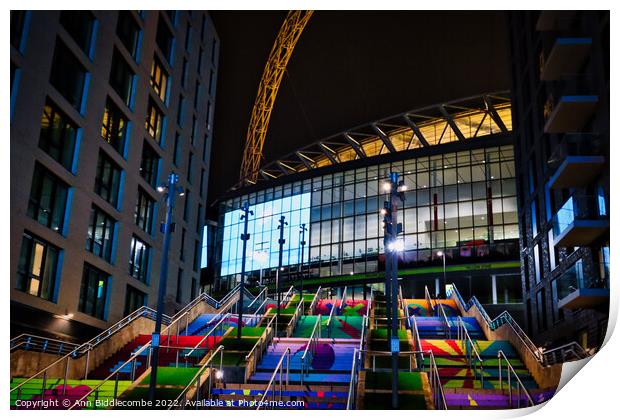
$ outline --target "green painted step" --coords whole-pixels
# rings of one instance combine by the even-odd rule
[[[365,389],[386,390],[392,390],[392,374],[388,372],[374,372],[370,371],[366,372]],[[398,372],[398,388],[402,391],[423,391],[422,378],[422,374],[419,372]]]

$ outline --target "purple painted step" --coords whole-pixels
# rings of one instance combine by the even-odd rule
[[[303,379],[304,383],[313,383],[339,385],[349,384],[350,380],[350,373],[310,373],[304,375]],[[271,378],[273,372],[257,372],[250,377],[250,382],[256,382],[267,383]],[[301,373],[289,373],[289,381],[294,383],[301,381]],[[279,376],[277,375],[275,380],[279,380]]]

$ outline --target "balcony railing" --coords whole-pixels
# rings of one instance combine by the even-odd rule
[[[552,154],[547,163],[552,173],[549,183],[550,188],[574,188],[588,186],[600,174],[603,168],[605,160],[603,153],[599,136],[593,133],[567,133]]]
[[[583,263],[580,259],[569,269],[564,272],[557,280],[558,306],[563,308],[574,309],[594,306],[603,302],[609,299],[609,286],[608,281],[595,274],[585,275],[583,268]]]
[[[599,100],[592,87],[593,83],[587,78],[582,77],[577,79],[563,80],[555,83],[547,98],[543,111],[546,122],[544,128],[544,132],[549,133],[558,133],[579,132],[585,127],[595,110]]]
[[[589,195],[573,194],[562,206],[558,211],[553,218],[553,230],[555,241],[555,246],[588,246],[607,230],[609,229],[609,222],[604,206],[599,197]]]

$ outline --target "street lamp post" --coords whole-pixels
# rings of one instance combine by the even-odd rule
[[[284,227],[289,224],[285,220],[285,216],[282,215],[279,220],[278,229],[280,230],[279,247],[279,252],[278,267],[276,273],[276,280],[277,302],[277,316],[276,321],[279,322],[280,314],[281,299],[280,282],[280,273],[282,268],[283,250],[283,245],[285,244],[284,233]]]
[[[161,328],[164,308],[164,302],[168,269],[168,257],[172,232],[174,231],[173,214],[175,198],[177,194],[183,195],[183,188],[178,186],[179,176],[172,171],[168,177],[168,183],[157,188],[159,192],[165,192],[164,196],[166,204],[166,215],[164,223],[161,224],[160,230],[164,234],[162,252],[157,307],[155,326],[151,341],[151,368],[148,397],[150,402],[154,402],[156,390]]]
[[[243,213],[240,219],[244,221],[244,231],[239,238],[243,241],[242,254],[242,261],[239,297],[238,310],[238,320],[237,337],[240,341],[242,336],[243,312],[243,302],[244,294],[245,276],[246,260],[247,242],[251,236],[248,233],[248,224],[250,215],[254,215],[253,211],[249,210],[249,202],[244,202],[241,209]]]
[[[388,321],[391,326],[391,331],[390,350],[392,354],[392,408],[398,408],[398,354],[400,350],[400,340],[398,334],[398,306],[397,302],[398,290],[398,254],[404,250],[404,245],[402,241],[398,239],[398,235],[402,232],[402,223],[398,223],[398,206],[400,202],[404,202],[404,191],[407,189],[402,181],[399,182],[399,174],[391,171],[389,181],[386,185],[386,189],[389,194],[389,200],[385,201],[382,211],[384,218],[384,240],[386,259],[386,292],[389,290],[389,295],[386,293],[386,305],[389,301],[388,312]]]
[[[305,232],[308,230],[305,223],[300,226],[300,231],[301,239],[300,243],[301,247],[300,268],[301,281],[300,290],[300,300],[303,301],[303,278],[304,280],[303,270],[304,248],[306,244],[305,237]]]
[[[446,288],[446,256],[444,251],[439,251],[438,250],[437,255],[442,257],[443,263],[443,284],[441,285],[440,292],[439,294],[441,298],[445,292]]]

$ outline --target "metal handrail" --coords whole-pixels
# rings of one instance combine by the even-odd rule
[[[81,402],[94,392],[98,390],[102,385],[115,375],[116,375],[116,381],[118,381],[118,375],[120,372],[129,362],[134,360],[146,350],[149,349],[149,365],[150,363],[150,352],[152,352],[152,339],[145,344],[124,363],[113,372],[107,377],[98,384],[90,389],[89,392],[84,395],[73,404],[70,408],[70,410],[81,404]],[[182,317],[179,317],[169,325],[168,325],[161,331],[160,336],[164,336],[172,327],[174,325],[180,321]],[[179,349],[189,349],[189,347],[179,347]],[[66,376],[65,379],[66,382]]]
[[[290,360],[290,356],[291,352],[290,347],[287,347],[285,351],[279,360],[270,379],[270,380],[257,407],[257,410],[260,410],[263,406],[265,398],[267,397],[272,386],[279,369],[280,375],[280,401],[283,393],[283,371],[282,367],[285,356],[287,361],[286,372],[286,376],[285,383],[287,387],[289,380]]]
[[[455,296],[463,308],[465,312],[469,311],[474,305],[491,330],[495,330],[505,324],[509,326],[540,365],[547,366],[558,363],[562,363],[569,360],[575,360],[565,358],[564,354],[573,354],[579,359],[589,356],[585,350],[576,342],[572,342],[567,344],[547,351],[543,351],[536,346],[509,313],[505,311],[492,320],[482,305],[474,295],[467,304],[465,302],[458,290],[455,284],[451,284],[449,297]],[[560,353],[563,356],[556,360],[556,353]]]
[[[303,308],[303,304],[304,304],[303,300],[300,300],[300,302],[296,308],[292,318],[291,319],[287,325],[286,332],[287,338],[288,336],[289,338],[293,331],[293,329],[299,318],[301,314]]]
[[[385,357],[389,356],[391,357],[395,354],[390,351],[384,351],[376,350],[364,349],[358,351],[372,357],[371,367],[371,371],[374,372],[376,371],[376,357]],[[414,369],[412,359],[413,357],[417,357],[423,352],[419,351],[402,351],[396,354],[398,358],[408,357],[409,362],[409,372],[418,371],[422,371],[424,366],[418,366]]]
[[[432,351],[428,351],[429,355],[429,370],[428,375],[429,379],[429,383],[433,392],[434,404],[436,409],[447,410],[447,405],[443,388],[439,374],[436,362],[434,355]]]
[[[360,357],[361,352],[358,351],[358,349],[354,349],[350,380],[347,401],[346,406],[346,410],[354,409],[354,405],[356,393],[356,387],[359,369],[358,368],[358,360]]]
[[[449,321],[444,308],[443,305],[439,304],[436,306],[440,309],[441,316],[445,325],[444,331],[445,335],[448,339],[452,339],[452,335],[450,321]]]
[[[61,340],[29,334],[21,334],[10,340],[10,351],[12,352],[21,348],[26,351],[35,351],[53,354],[59,354],[64,355],[72,352],[78,349],[82,345]]]
[[[431,296],[427,286],[425,286],[425,299],[426,299],[430,309],[431,313],[434,313],[436,305],[433,304]]]
[[[374,293],[374,289],[372,288],[371,287],[370,294],[370,298],[367,302],[367,309],[366,314],[367,318],[370,318],[371,307],[373,302]]]
[[[342,309],[344,305],[346,297],[347,287],[346,285],[341,296],[341,300],[338,311],[339,309],[340,314],[342,314]]]
[[[307,313],[311,315],[315,308],[318,302],[321,291],[321,286],[319,286],[316,293],[315,294],[312,301],[311,302]]]
[[[326,324],[327,334],[329,337],[331,334],[331,323],[336,305],[335,304],[336,302],[334,301],[331,308],[328,320]]]
[[[484,365],[483,360],[478,351],[475,345],[468,332],[466,325],[463,320],[459,315],[457,319],[458,325],[458,338],[463,341],[463,344],[465,348],[466,357],[468,362],[469,367],[474,370],[474,376],[476,369],[480,371],[480,377],[481,387],[483,387],[484,381]],[[473,355],[476,356],[478,367],[476,368],[475,363],[476,362],[472,363],[472,349],[473,351]]]
[[[219,352],[220,355],[219,372],[223,372],[223,364],[224,346],[220,345],[200,368],[188,384],[168,408],[168,410],[175,408],[185,408],[187,400],[187,394],[191,386],[196,382],[196,390],[195,397],[196,401],[200,401],[200,378],[206,369],[212,369],[212,361]],[[208,399],[211,397],[212,381],[212,370],[209,374]],[[184,403],[180,404],[182,400]]]
[[[402,293],[402,287],[403,286],[399,285],[399,294],[401,305],[401,309],[403,312],[403,314],[406,318],[406,327],[407,327],[411,328],[411,324],[408,315],[408,308]]]
[[[307,369],[306,363],[308,351],[311,350],[310,353],[311,357],[312,357],[318,343],[318,341],[321,337],[321,315],[318,315],[314,326],[303,354],[301,358],[301,373],[300,377],[301,379],[301,383],[303,386],[304,373]]]
[[[369,320],[367,316],[365,315],[364,314],[362,321],[362,326],[360,338],[360,342],[359,349],[362,350],[364,346],[365,340],[365,336],[367,332],[367,328]]]
[[[499,389],[502,390],[503,388],[502,369],[502,359],[504,359],[506,363],[506,374],[508,386],[508,394],[511,408],[513,405],[513,401],[511,379],[511,372],[517,380],[517,408],[521,408],[521,392],[523,391],[527,399],[528,407],[534,405],[533,399],[514,369],[511,363],[502,350],[498,350],[498,363],[499,385]]]
[[[185,356],[186,357],[190,357],[194,351],[198,349],[210,335],[216,331],[218,327],[220,327],[223,323],[225,321],[229,319],[231,314],[230,313],[226,313],[211,329]]]
[[[421,341],[417,324],[416,316],[414,314],[411,319],[413,320],[410,324],[410,326],[412,331],[412,335],[415,341],[414,346],[414,350],[421,352],[421,356],[419,361],[418,359],[418,364],[422,364],[423,366],[424,360],[424,355],[422,349]]]
[[[254,316],[258,315],[258,314],[263,307],[267,304],[268,300],[268,299],[266,296],[265,298],[253,314]]]
[[[264,287],[258,294],[251,302],[246,308],[248,309],[253,306],[255,302],[259,299],[261,295],[265,294],[265,299],[263,300],[266,300],[266,293],[268,289],[267,287]]]
[[[285,294],[282,299],[281,304],[288,304],[288,303],[292,297],[292,292],[294,291],[294,287],[292,284]]]
[[[268,323],[265,328],[266,335],[265,337],[264,344],[265,342],[265,347],[269,345],[268,341],[272,340],[274,335],[273,333],[273,329],[272,324],[276,318],[275,314]],[[245,360],[248,361],[253,353],[258,349],[256,348],[262,348],[261,340],[259,339],[252,348],[249,353],[245,356]],[[262,355],[262,350],[261,353]]]

